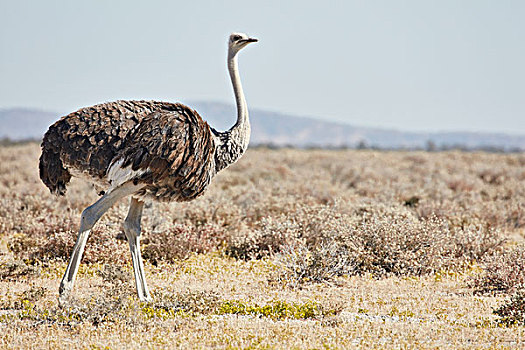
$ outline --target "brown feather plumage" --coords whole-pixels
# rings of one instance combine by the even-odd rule
[[[114,159],[114,163],[120,161],[122,168],[130,167],[134,171],[143,171],[142,175],[138,176],[135,180],[146,185],[135,195],[150,197],[163,201],[188,201],[202,194],[209,184],[216,172],[214,159],[215,147],[211,130],[207,123],[203,121],[197,113],[184,105],[178,105],[177,111],[168,111],[154,112],[143,118],[135,130],[129,134],[126,140],[126,144]]]
[[[123,158],[126,165],[131,165],[133,170],[144,169],[151,169],[139,179],[148,185],[143,191],[142,195],[154,195],[161,190],[155,186],[167,186],[169,181],[165,177],[175,177],[172,186],[181,185],[180,191],[176,191],[172,188],[166,189],[160,199],[169,200],[167,193],[171,193],[175,196],[170,200],[188,200],[203,192],[213,174],[209,173],[214,171],[213,158],[215,148],[211,129],[195,111],[184,105],[176,103],[149,101],[116,101],[83,108],[62,118],[51,126],[44,136],[39,167],[41,179],[51,192],[63,195],[72,174],[85,174],[98,183],[105,184],[108,167],[117,159]],[[188,186],[201,183],[192,190]],[[200,159],[205,162],[197,164],[196,159]]]

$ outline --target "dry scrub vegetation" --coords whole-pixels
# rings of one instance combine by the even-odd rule
[[[52,197],[38,178],[39,145],[0,147],[0,348],[200,348],[205,347],[256,348],[523,348],[525,336],[525,155],[449,152],[308,151],[252,149],[235,165],[218,175],[206,195],[190,203],[148,204],[144,212],[142,240],[147,276],[155,301],[141,304],[135,297],[128,245],[122,238],[122,222],[129,204],[123,201],[110,210],[95,227],[88,242],[71,302],[58,306],[57,289],[76,236],[81,211],[98,197],[90,185],[73,180],[66,198]]]

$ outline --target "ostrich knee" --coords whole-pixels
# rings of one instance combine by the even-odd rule
[[[96,214],[93,208],[93,206],[90,206],[83,210],[83,211],[81,215],[80,232],[83,232],[91,229],[95,224],[98,220],[100,216]]]
[[[133,240],[139,237],[141,233],[141,228],[140,224],[133,220],[129,220],[128,218],[124,221],[123,225],[124,231],[128,241]]]

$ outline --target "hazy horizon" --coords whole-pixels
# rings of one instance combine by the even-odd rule
[[[3,2],[0,6],[0,75],[0,108],[24,107],[67,113],[84,106],[119,99],[148,99],[178,101],[212,101],[233,104],[233,96],[225,65],[226,39],[231,31],[245,31],[261,40],[247,49],[239,57],[241,75],[249,107],[298,116],[313,117],[359,126],[422,132],[462,131],[525,134],[525,46],[521,43],[525,33],[525,3],[518,1],[442,1],[438,2],[336,1],[325,4],[300,1],[258,3],[249,1],[230,1],[225,4],[210,1],[184,2],[153,1],[146,3],[135,1],[119,1],[105,2],[97,0],[88,3],[71,1],[35,1]]]

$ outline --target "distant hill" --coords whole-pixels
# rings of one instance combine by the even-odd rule
[[[469,149],[480,149],[525,150],[525,135],[510,135],[499,133],[448,132],[427,133],[421,132],[406,132],[390,129],[359,127],[341,123],[326,121],[311,117],[302,117],[256,109],[250,109],[250,118],[252,126],[251,144],[272,144],[277,146],[314,147],[355,147],[362,146],[386,149],[415,148],[440,148],[461,147]],[[217,129],[224,130],[230,127],[235,122],[236,110],[233,105],[211,102],[193,102],[192,104],[206,120]]]
[[[280,113],[257,109],[250,109],[250,117],[252,125],[251,145],[258,145],[262,144],[280,146],[311,147],[374,147],[387,149],[414,148],[432,148],[440,149],[450,147],[460,147],[470,149],[525,150],[525,135],[510,135],[498,133],[444,132],[431,133],[415,132],[406,132],[389,129],[358,127],[342,123],[325,121],[311,117],[304,117],[288,115]],[[0,139],[8,138],[12,140],[35,139],[41,138],[49,126],[60,117],[60,113],[30,109],[19,108],[0,110]],[[213,102],[192,102],[191,105],[213,126],[219,130],[225,130],[235,123],[236,116],[236,108],[232,105]]]

